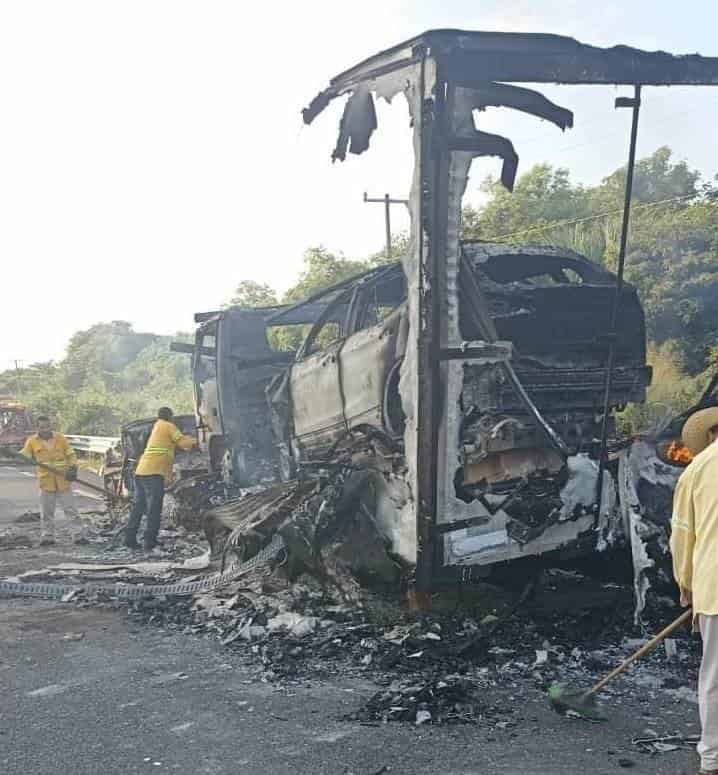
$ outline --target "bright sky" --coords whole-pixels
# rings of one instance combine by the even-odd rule
[[[61,357],[71,333],[101,321],[128,319],[137,329],[165,333],[192,329],[192,313],[220,306],[240,280],[255,279],[283,290],[297,278],[304,249],[320,244],[354,257],[382,247],[383,209],[362,203],[362,194],[406,196],[412,164],[405,105],[380,106],[380,127],[369,153],[334,166],[330,161],[341,106],[325,113],[309,128],[303,128],[299,111],[332,76],[370,54],[432,27],[563,33],[595,45],[629,44],[652,50],[718,55],[716,0],[694,0],[681,6],[670,0],[603,1],[559,0],[367,0],[355,5],[317,0],[277,3],[167,0],[0,0],[0,251],[3,281],[0,314],[0,370],[18,359],[25,363]],[[626,161],[629,112],[613,110],[614,88],[551,88],[544,93],[574,111],[576,127],[565,134],[545,123],[505,111],[488,111],[482,127],[510,135],[521,157],[519,172],[542,160],[569,168],[575,180],[594,183]],[[638,150],[644,156],[664,143],[710,178],[718,171],[713,127],[718,118],[718,89],[646,89]],[[475,199],[481,178],[499,167],[489,160],[472,171],[469,196]],[[406,228],[406,217],[395,211],[395,228]]]

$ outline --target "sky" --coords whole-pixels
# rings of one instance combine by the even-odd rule
[[[651,50],[718,55],[716,0],[695,0],[682,6],[671,0],[587,3],[583,0],[364,0],[360,5],[311,0],[302,2],[256,3],[197,0],[0,0],[0,261],[3,267],[0,312],[0,368],[61,358],[71,334],[100,321],[127,320],[138,330],[166,334],[192,330],[193,313],[220,307],[241,280],[265,281],[282,292],[297,279],[305,249],[319,245],[355,258],[383,247],[383,207],[363,203],[362,194],[407,196],[412,166],[408,117],[403,101],[378,105],[380,127],[368,153],[338,165],[330,162],[342,105],[337,104],[305,128],[299,112],[332,76],[371,54],[428,29],[438,27],[568,34],[594,45],[628,44]],[[482,113],[482,129],[508,134],[520,155],[519,173],[542,161],[568,168],[575,182],[596,183],[626,161],[630,111],[615,111],[612,100],[623,91],[610,87],[548,87],[543,93],[575,112],[575,128],[564,133],[547,123],[500,109]],[[718,123],[718,88],[646,89],[639,133],[639,156],[666,145],[709,178],[718,172],[712,126]],[[475,162],[466,198],[479,203],[481,179],[500,170],[495,160]],[[407,215],[396,207],[393,227],[407,228]]]

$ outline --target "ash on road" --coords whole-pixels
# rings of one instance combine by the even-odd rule
[[[124,610],[24,599],[0,599],[0,771],[5,775],[98,775],[162,772],[221,775],[245,772],[377,775],[381,773],[443,773],[447,775],[530,773],[541,775],[587,771],[599,775],[624,771],[663,775],[695,772],[696,754],[681,750],[654,757],[640,753],[630,741],[644,731],[697,733],[697,708],[692,704],[636,685],[604,725],[561,718],[550,710],[542,692],[530,684],[509,681],[493,690],[487,701],[509,709],[500,722],[488,721],[474,725],[442,726],[344,721],[381,687],[355,676],[311,677],[281,684],[264,684],[241,650],[224,649],[217,640],[194,636],[156,626],[143,626],[128,618]],[[0,524],[9,524],[35,500],[34,483],[29,477],[4,475],[0,497]],[[42,565],[73,552],[72,546],[60,546],[54,553],[34,548],[0,553],[0,575]]]

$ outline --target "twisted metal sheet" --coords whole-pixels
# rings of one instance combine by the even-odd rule
[[[236,561],[223,571],[214,573],[195,581],[147,585],[141,584],[88,582],[84,584],[70,584],[46,582],[23,582],[0,580],[0,595],[9,596],[60,599],[73,592],[89,594],[103,593],[117,599],[134,600],[150,597],[169,596],[187,596],[218,589],[275,558],[285,550],[285,543],[277,534],[267,546],[250,559],[244,562]]]

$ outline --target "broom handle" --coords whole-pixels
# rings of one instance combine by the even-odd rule
[[[622,673],[634,662],[651,651],[669,635],[677,629],[689,619],[692,615],[692,609],[689,608],[684,612],[675,620],[630,656],[620,665],[603,678],[584,694],[586,697],[598,692],[610,681]]]
[[[45,470],[58,476],[64,476],[64,472],[49,465],[26,457],[23,455],[10,451],[12,457],[19,460],[38,467],[39,468]],[[108,492],[105,489],[78,478],[76,482],[94,491],[108,496]]]

